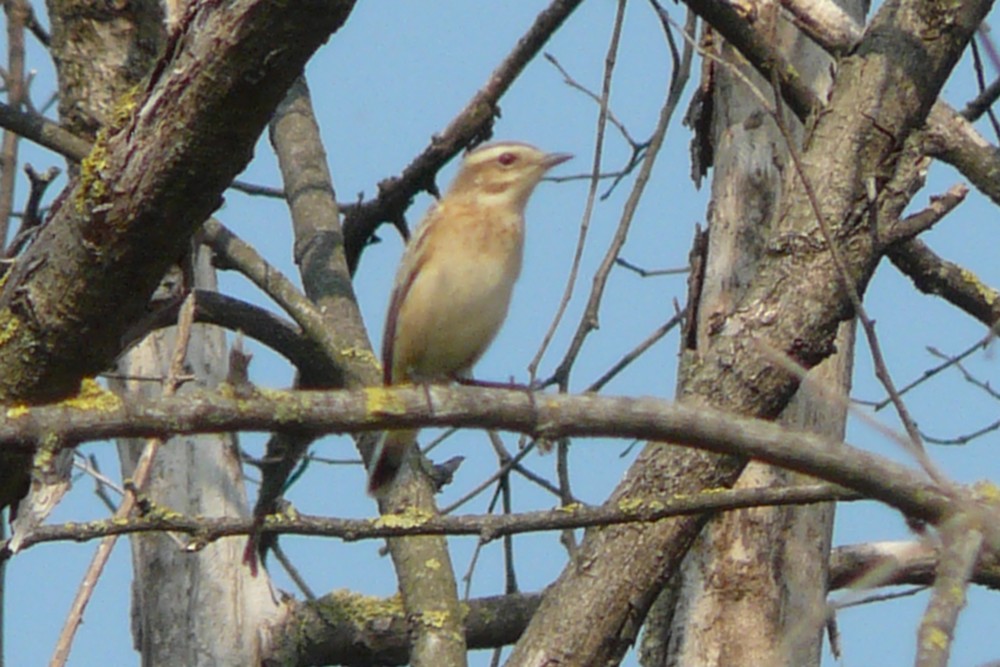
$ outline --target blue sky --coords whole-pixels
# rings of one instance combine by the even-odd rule
[[[339,200],[373,195],[378,180],[398,173],[469,100],[546,2],[492,3],[481,1],[396,2],[383,0],[359,3],[345,28],[314,58],[307,72]],[[478,378],[523,380],[564,288],[585,200],[585,183],[543,183],[529,205],[526,264],[505,329],[475,371]],[[34,665],[46,662],[95,544],[59,544],[34,548],[13,560],[8,569],[6,656],[9,665]],[[905,384],[936,363],[926,346],[955,354],[982,337],[985,329],[940,300],[915,293],[907,280],[886,263],[879,270],[866,298],[896,383]],[[684,266],[696,224],[705,221],[706,191],[694,189],[689,178],[688,129],[681,127],[681,105],[621,256],[647,269]],[[504,99],[494,135],[578,155],[556,173],[586,173],[592,161],[597,106],[573,89],[541,57],[532,63]],[[579,391],[674,313],[673,302],[685,300],[685,276],[646,278],[616,268],[600,313],[600,329],[590,336],[572,376],[571,390]],[[610,106],[637,139],[649,137],[666,91],[670,64],[660,25],[647,3],[629,5]],[[121,542],[98,586],[74,647],[70,665],[138,665],[129,634],[129,551]],[[347,545],[334,540],[284,538],[283,545],[316,591],[347,588],[382,596],[396,591],[391,568],[375,541]],[[916,629],[927,595],[844,611],[839,618],[846,666],[912,662]],[[908,404],[923,430],[938,436],[959,435],[994,421],[998,404],[950,371],[906,396]],[[939,253],[974,270],[989,285],[1000,285],[995,210],[975,194],[925,238]],[[585,86],[598,90],[615,8],[612,2],[585,2],[546,48]],[[296,281],[286,209],[281,202],[230,192],[217,216]],[[365,495],[361,467],[313,465],[289,495],[301,512],[371,517],[375,507]],[[544,377],[558,364],[580,318],[592,276],[617,225],[631,179],[595,207],[582,270],[572,302],[540,369]],[[403,243],[392,229],[382,228],[382,243],[367,249],[355,285],[374,346],[378,349],[386,302]],[[578,441],[571,452],[577,495],[597,503],[612,489],[636,452],[622,456],[629,442]],[[678,341],[675,331],[605,388],[608,394],[673,396]],[[1000,658],[991,638],[1000,605],[995,595],[975,589],[960,625],[952,665],[973,665]],[[910,538],[902,518],[869,502],[840,508],[834,544]],[[560,573],[565,557],[556,535],[517,538],[518,580],[525,591],[538,591]],[[1000,479],[996,433],[967,446],[932,449],[934,458],[957,480]],[[467,456],[457,482],[445,491],[442,505],[463,494],[491,470],[495,462],[483,434],[468,432],[448,440],[434,457]],[[474,597],[502,591],[500,544],[487,545],[470,580]],[[82,479],[56,512],[54,521],[104,516],[88,479]],[[253,380],[263,386],[288,387],[292,371],[271,352],[254,347]],[[896,446],[854,418],[848,437],[850,443],[907,461]],[[242,180],[275,186],[280,184],[269,145],[264,140]],[[860,398],[880,397],[864,342],[858,345],[854,395]],[[38,70],[32,89],[35,101],[45,99],[55,87],[50,66],[34,45],[28,63]],[[944,97],[959,106],[975,94],[969,62],[962,62]],[[514,490],[517,511],[553,506],[553,498],[518,481]],[[935,167],[927,190],[914,201],[917,205],[961,179],[948,167]],[[610,127],[604,152],[607,170],[625,163],[629,148]],[[239,277],[223,275],[222,289],[270,308],[270,303]],[[967,367],[985,381],[996,378],[997,364],[993,348],[975,355]],[[355,456],[348,438],[338,437],[318,442],[313,451],[336,458]],[[457,539],[453,557],[459,578],[467,571],[475,542]],[[84,450],[98,455],[106,472],[117,472],[112,444],[94,443]],[[24,146],[25,159],[38,168],[63,164],[56,155]],[[528,463],[551,478],[556,459],[532,454]],[[414,225],[431,200],[425,195],[416,200],[408,220]],[[465,507],[468,512],[485,512],[488,494]],[[279,587],[294,590],[285,574],[271,567]],[[242,439],[250,451],[259,450],[263,436]],[[670,16],[682,24],[683,8],[669,3]],[[441,173],[441,186],[453,177],[455,163]],[[896,420],[885,410],[876,417],[895,428]],[[506,435],[507,447],[517,448],[517,437]]]

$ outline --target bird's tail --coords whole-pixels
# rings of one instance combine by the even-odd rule
[[[416,430],[404,430],[402,431],[387,431],[383,433],[375,448],[368,471],[368,494],[377,497],[385,493],[394,481],[401,469],[410,446],[415,442]]]

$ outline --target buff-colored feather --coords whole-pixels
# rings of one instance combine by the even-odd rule
[[[506,316],[514,285],[521,270],[524,236],[524,211],[528,198],[547,171],[571,157],[564,154],[547,154],[524,143],[504,142],[485,145],[467,155],[453,183],[441,200],[429,210],[408,243],[397,273],[386,321],[382,352],[385,384],[445,382],[467,376],[496,336]],[[379,494],[395,479],[415,434],[412,430],[385,433],[372,460],[369,479],[369,493]]]

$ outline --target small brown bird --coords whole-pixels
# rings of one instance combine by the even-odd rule
[[[528,198],[548,170],[572,157],[567,154],[547,154],[530,145],[516,142],[501,142],[484,145],[468,154],[446,195],[429,210],[406,247],[396,277],[386,321],[382,350],[385,385],[444,382],[465,378],[496,336],[507,314],[513,286],[521,270],[524,232],[524,211]],[[374,496],[384,492],[397,475],[415,433],[411,431],[392,431],[384,433],[373,457],[369,473],[368,492]]]

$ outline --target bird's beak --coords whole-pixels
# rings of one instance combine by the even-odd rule
[[[574,155],[566,153],[550,153],[545,156],[542,161],[542,165],[546,170],[550,169],[571,159]]]

